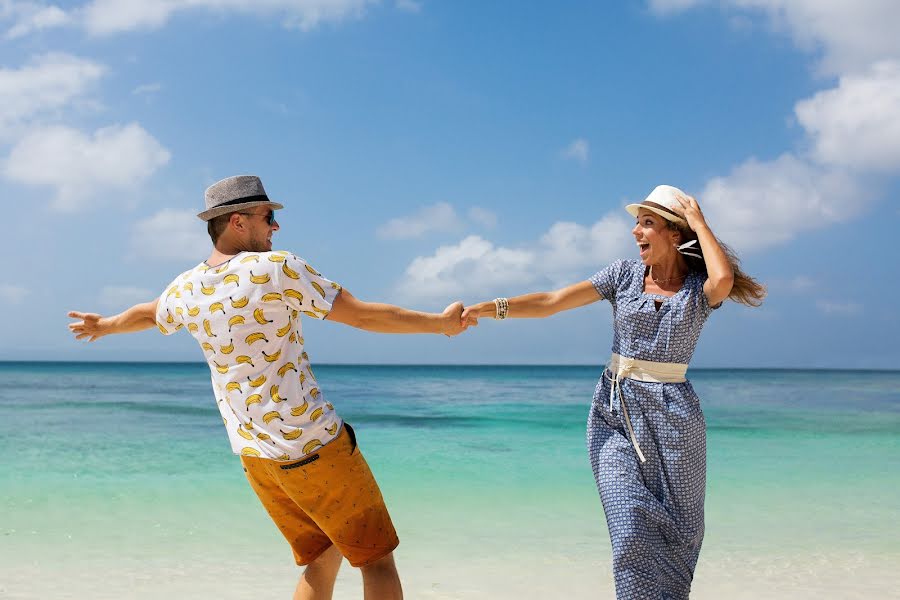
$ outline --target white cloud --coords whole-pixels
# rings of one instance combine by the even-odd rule
[[[809,291],[817,287],[816,281],[809,277],[804,275],[800,275],[795,277],[788,282],[788,289],[795,293],[801,293]]]
[[[160,143],[135,122],[124,126],[116,125],[99,129],[91,137],[71,127],[59,126],[40,128],[31,131],[14,146],[4,166],[5,175],[11,180],[30,185],[44,185],[54,187],[57,193],[51,205],[56,211],[71,212],[84,208],[102,192],[133,193],[135,187],[169,161],[170,154]]]
[[[16,39],[35,32],[67,25],[71,20],[70,15],[63,10],[56,6],[47,6],[26,2],[6,2],[7,13],[15,14],[15,25],[6,32],[6,39]]]
[[[0,301],[7,304],[16,305],[22,303],[29,292],[25,287],[19,285],[7,284],[0,284]]]
[[[587,162],[589,157],[589,142],[582,138],[578,138],[570,143],[563,151],[563,157],[565,158],[574,160],[583,164]]]
[[[126,308],[135,304],[151,301],[158,295],[151,290],[132,286],[106,286],[101,289],[99,301],[102,306],[109,308]]]
[[[418,1],[414,0],[396,0],[396,7],[400,10],[407,12],[416,13],[420,12],[422,8],[422,3]]]
[[[626,256],[634,247],[630,224],[618,215],[611,214],[589,227],[574,223],[560,222],[553,225],[536,241],[515,249],[498,246],[479,236],[468,236],[457,244],[439,247],[433,255],[415,258],[410,264],[397,288],[399,295],[409,299],[460,297],[473,297],[513,289],[523,289],[535,285],[557,287],[583,280],[615,258]]]
[[[900,3],[895,0],[856,0],[852,2],[845,0],[724,0],[714,3],[710,0],[649,0],[650,9],[658,15],[663,16],[693,8],[702,4],[721,5],[740,11],[764,12],[774,30],[788,32],[797,46],[808,51],[822,51],[822,68],[827,73],[842,73],[868,67],[873,62],[884,58],[900,56],[900,38],[897,34],[896,23],[900,22]]]
[[[470,220],[479,225],[486,228],[492,228],[496,226],[497,222],[497,215],[492,211],[479,207],[472,207],[468,212],[468,216]]]
[[[188,261],[200,262],[208,256],[212,248],[210,239],[203,224],[193,212],[170,209],[163,209],[151,217],[136,223],[131,242],[132,252],[135,257],[159,260]]]
[[[786,242],[802,232],[819,228],[848,219],[862,211],[872,199],[875,190],[864,188],[855,177],[837,170],[815,166],[790,154],[785,154],[773,161],[763,163],[752,158],[734,169],[727,176],[714,178],[707,183],[698,200],[713,229],[722,240],[740,250],[754,250]]]
[[[864,74],[842,76],[837,87],[817,93],[813,97],[797,103],[795,110],[798,119],[812,138],[814,156],[824,163],[850,167],[860,170],[879,170],[888,171],[900,169],[900,61],[883,61],[874,65]]]
[[[379,238],[386,239],[411,239],[420,238],[431,232],[441,232],[456,231],[460,229],[461,222],[452,206],[444,201],[424,208],[414,215],[395,218],[377,228],[376,233]]]
[[[836,302],[824,300],[817,300],[816,305],[819,311],[825,315],[834,316],[854,316],[862,313],[862,307],[860,304],[851,302]]]
[[[104,66],[88,60],[61,53],[50,53],[34,57],[26,66],[19,69],[0,69],[0,138],[8,138],[18,132],[28,121],[54,113],[85,93],[107,70]]]
[[[157,82],[153,83],[143,84],[136,87],[132,92],[133,95],[148,95],[157,93],[162,90],[162,84]]]
[[[134,30],[160,28],[177,12],[204,10],[219,14],[250,14],[265,17],[274,15],[279,17],[285,27],[308,31],[322,24],[335,23],[348,19],[361,17],[368,5],[373,4],[378,0],[93,0],[77,10],[84,26],[90,34],[105,35]]]

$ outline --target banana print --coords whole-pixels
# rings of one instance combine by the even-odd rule
[[[292,408],[290,412],[291,415],[296,417],[301,416],[305,413],[309,405],[308,401],[304,399],[304,403],[297,407]]]
[[[268,425],[272,420],[277,419],[284,420],[281,415],[278,411],[270,411],[265,413],[263,417],[263,421]]]
[[[317,439],[315,439],[305,444],[302,450],[304,454],[308,454],[315,450],[323,445],[321,441]]]
[[[278,392],[279,385],[273,385],[270,389],[270,395],[273,402],[277,403],[284,402],[286,398],[282,398]]]
[[[255,284],[259,284],[259,285],[267,283],[270,281],[270,277],[267,273],[262,275],[257,276],[253,275],[252,270],[250,272],[250,281]]]
[[[279,368],[277,372],[280,377],[284,377],[288,370],[292,370],[296,371],[296,368],[293,362],[287,362]]]
[[[276,331],[276,335],[280,338],[285,336],[291,330],[292,326],[292,321],[289,319],[286,325]]]
[[[249,411],[249,407],[253,404],[260,404],[262,401],[262,396],[259,394],[253,394],[246,399],[245,404],[248,411]]]
[[[168,333],[167,329],[161,324],[157,322],[157,326],[160,331],[165,335],[169,334]]]
[[[300,316],[321,319],[331,310],[330,301],[339,285],[329,281],[302,259],[284,251],[265,253],[242,254],[232,261],[219,266],[200,265],[179,276],[169,285],[157,311],[158,326],[165,334],[185,325],[201,345],[210,366],[218,405],[235,451],[244,456],[271,458],[288,462],[314,452],[340,432],[340,420],[317,386],[300,333]],[[304,427],[295,427],[302,420]]]
[[[249,345],[251,345],[257,341],[264,340],[262,341],[268,342],[268,340],[265,335],[265,334],[260,332],[256,332],[249,335],[245,338],[245,342]]]
[[[285,432],[279,429],[283,436],[284,440],[294,440],[298,438],[302,435],[303,431],[302,429],[296,429],[290,432]]]
[[[208,319],[204,319],[203,322],[203,326],[204,330],[208,337],[217,337],[217,335],[213,333],[211,327],[211,323]]]

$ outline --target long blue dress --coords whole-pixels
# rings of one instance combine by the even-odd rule
[[[610,411],[610,373],[607,369],[596,386],[587,426],[587,443],[593,472],[605,513],[612,544],[615,583],[617,599],[687,599],[704,534],[704,512],[706,457],[705,422],[698,397],[689,383],[649,383],[626,378],[620,379],[621,395],[617,393]],[[670,298],[644,293],[643,286],[646,268],[641,262],[619,260],[590,278],[597,292],[612,304],[614,312],[614,337],[612,351],[624,357],[667,363],[690,363],[701,329],[712,309],[703,291],[706,274],[689,273],[680,291]],[[624,400],[634,433],[647,462],[640,463],[632,444],[621,406]]]

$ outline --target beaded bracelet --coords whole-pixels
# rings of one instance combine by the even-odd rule
[[[496,308],[496,319],[501,320],[507,318],[509,307],[508,299],[503,297],[494,299],[494,303]]]

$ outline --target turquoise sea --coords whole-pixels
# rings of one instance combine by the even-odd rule
[[[0,451],[0,599],[199,599],[290,598],[298,573],[289,549],[256,500],[229,445],[213,400],[206,364],[0,363]],[[600,367],[321,366],[315,369],[326,395],[355,430],[392,512],[402,542],[395,555],[408,598],[561,599],[613,598],[609,544],[584,445],[585,420]],[[708,427],[707,532],[691,598],[897,598],[900,580],[900,371],[690,370],[689,376],[703,401]],[[362,598],[358,572],[344,565],[335,598]]]

